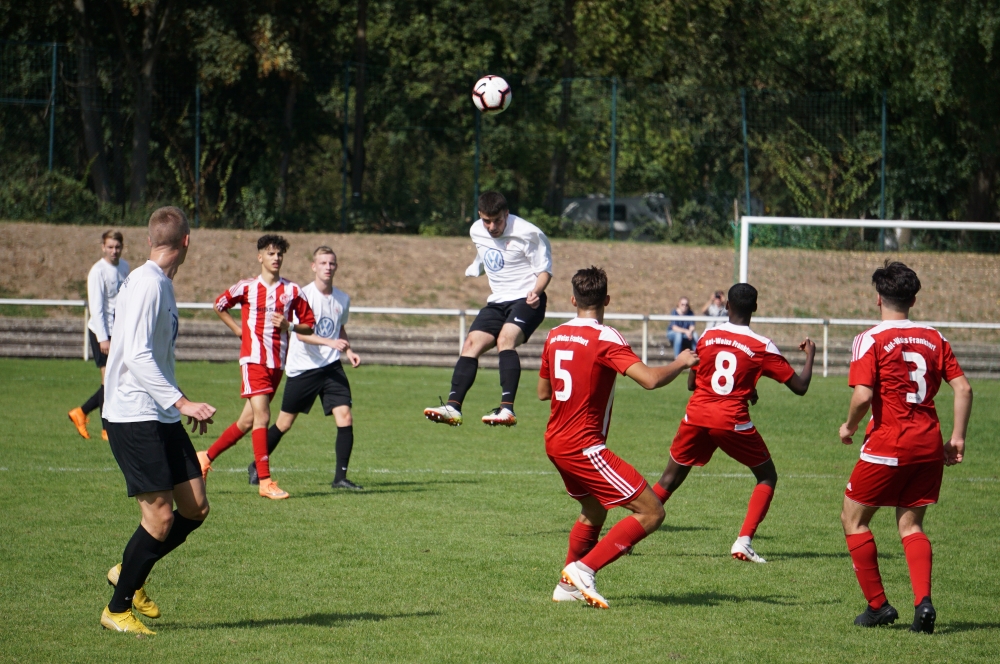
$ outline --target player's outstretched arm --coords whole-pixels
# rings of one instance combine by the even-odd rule
[[[972,388],[965,376],[961,375],[950,381],[949,385],[954,389],[954,421],[953,430],[950,440],[944,445],[945,465],[953,465],[963,462],[964,456],[965,440],[968,422],[970,417],[973,398]]]
[[[690,350],[683,350],[674,361],[664,367],[650,367],[641,362],[634,363],[626,370],[625,375],[632,379],[645,389],[650,390],[664,386],[670,383],[685,370],[698,364],[699,360],[697,355]]]
[[[234,319],[231,315],[228,310],[221,311],[217,309],[215,309],[217,315],[227,327],[229,327],[238,338],[242,338],[242,331],[241,327]]]
[[[846,445],[853,444],[852,436],[856,433],[859,423],[868,411],[871,405],[873,397],[873,391],[871,387],[864,385],[856,385],[851,400],[847,421],[841,425],[839,435],[842,443]]]
[[[806,353],[806,362],[801,374],[796,373],[785,384],[795,395],[802,396],[806,394],[810,385],[815,355],[816,347],[815,343],[807,338],[799,345],[799,349]]]

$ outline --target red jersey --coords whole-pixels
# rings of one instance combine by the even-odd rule
[[[886,321],[857,336],[854,342],[849,377],[849,386],[864,385],[873,389],[872,413],[861,450],[861,458],[868,462],[894,466],[937,460],[943,456],[943,441],[933,399],[940,387],[941,381],[950,381],[963,374],[948,342],[937,330],[908,320]]]
[[[695,390],[687,406],[684,422],[706,428],[745,431],[754,428],[749,413],[748,400],[762,374],[784,384],[796,373],[771,340],[755,333],[748,327],[727,322],[705,331],[696,348],[700,363],[691,369],[696,375]]]
[[[272,369],[283,369],[288,342],[288,332],[282,332],[271,323],[271,313],[280,313],[291,322],[293,311],[299,324],[313,326],[315,322],[313,314],[298,285],[282,278],[269,287],[259,278],[242,280],[220,295],[215,302],[215,308],[221,313],[240,303],[242,310],[242,330],[240,364],[260,364]]]
[[[547,453],[551,456],[569,455],[605,442],[610,422],[616,377],[641,360],[635,354],[620,333],[612,327],[600,325],[595,319],[576,318],[554,328],[549,332],[543,348],[540,377],[551,381],[553,392],[550,417],[545,435]]]

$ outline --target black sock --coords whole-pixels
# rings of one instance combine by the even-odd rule
[[[110,612],[120,613],[130,610],[135,590],[142,587],[155,562],[161,557],[160,553],[164,543],[157,540],[144,529],[140,524],[125,548],[122,559],[122,566],[118,581],[112,598],[108,606]]]
[[[513,405],[517,392],[521,371],[520,359],[516,351],[512,350],[508,350],[499,352],[499,364],[500,382],[502,391],[501,400],[501,406],[505,406],[513,412]]]
[[[99,399],[98,408],[100,411],[100,413],[103,420],[103,407],[105,403],[105,392],[103,384],[99,391]]]
[[[354,442],[353,429],[353,425],[342,427],[338,427],[335,450],[336,452],[336,468],[334,481],[336,482],[346,478],[347,470]]]
[[[460,411],[468,390],[472,387],[476,378],[478,367],[478,358],[474,358],[461,356],[456,364],[453,372],[451,392],[450,391],[448,402],[454,404]]]
[[[166,539],[163,543],[159,556],[161,558],[167,555],[185,541],[188,535],[202,525],[203,521],[189,519],[180,515],[178,511],[174,510],[173,514],[174,520],[170,531]]]
[[[285,432],[281,431],[276,425],[272,425],[267,432],[267,451],[269,456],[276,448],[280,442]]]
[[[104,387],[102,384],[98,389],[81,407],[85,415],[88,414],[101,406],[103,401]]]

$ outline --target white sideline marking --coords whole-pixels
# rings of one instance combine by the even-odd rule
[[[509,470],[414,469],[367,468],[367,472],[373,474],[431,474],[454,475],[489,475],[538,476],[557,475],[557,471]],[[87,468],[77,467],[43,467],[11,468],[0,466],[0,472],[32,472],[79,473],[121,472],[118,467]],[[694,473],[688,478],[708,478],[749,479],[755,477],[749,473]],[[271,466],[274,471],[284,473],[333,473],[335,468],[309,468],[277,467]],[[781,474],[780,477],[788,479],[825,479],[846,480],[847,476],[827,474]],[[957,479],[957,481],[976,483],[1000,483],[1000,477],[970,477]],[[246,467],[213,469],[213,472],[230,473],[246,473]],[[660,475],[646,474],[645,478],[658,478]]]

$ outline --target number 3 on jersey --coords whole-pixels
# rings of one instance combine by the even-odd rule
[[[733,391],[735,384],[735,380],[734,376],[737,368],[737,358],[733,353],[726,351],[721,351],[716,354],[715,368],[716,370],[712,377],[711,382],[712,387],[715,392],[720,395],[728,395]]]
[[[902,356],[905,363],[910,363],[915,365],[915,369],[911,372],[907,366],[909,379],[917,385],[917,393],[906,393],[906,401],[909,403],[918,404],[923,403],[927,392],[927,385],[924,377],[926,373],[927,369],[925,358],[920,353],[912,352],[903,352]]]
[[[566,401],[570,398],[572,390],[572,377],[569,371],[561,366],[563,361],[570,362],[573,357],[573,351],[567,350],[556,350],[554,356],[554,366],[553,373],[555,377],[563,381],[563,388],[553,393],[557,401]]]

